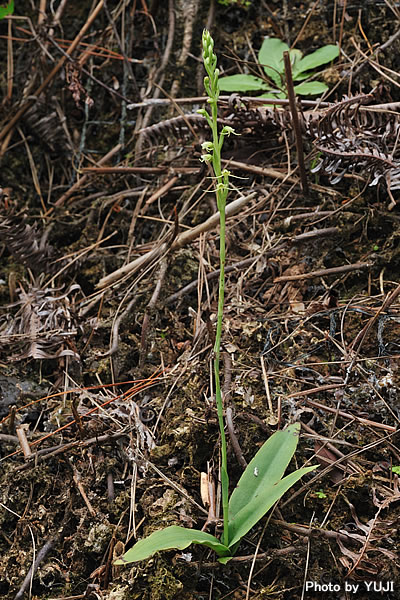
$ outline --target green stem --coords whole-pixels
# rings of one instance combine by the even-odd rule
[[[227,447],[224,424],[223,402],[220,379],[220,358],[224,303],[225,263],[226,250],[225,241],[225,209],[228,192],[228,179],[229,175],[227,171],[222,171],[221,162],[221,150],[225,135],[229,135],[226,127],[219,135],[217,122],[218,112],[218,100],[219,96],[218,73],[216,66],[217,59],[213,51],[213,42],[207,31],[203,33],[204,62],[208,76],[205,80],[205,86],[209,96],[209,102],[211,109],[211,118],[204,110],[203,113],[211,128],[213,137],[211,155],[213,168],[216,181],[216,192],[217,204],[220,216],[220,266],[219,287],[216,334],[214,349],[214,365],[216,400],[219,427],[221,438],[221,482],[222,494],[223,528],[222,543],[227,547],[229,543],[229,513],[229,481],[227,465]]]
[[[229,542],[228,535],[228,523],[229,481],[227,465],[227,445],[224,425],[223,406],[223,402],[220,379],[220,358],[224,302],[225,264],[226,256],[225,233],[225,212],[227,189],[222,187],[223,181],[221,166],[221,139],[219,138],[217,126],[217,100],[211,103],[212,113],[212,129],[214,150],[213,155],[213,167],[217,184],[217,204],[220,215],[220,246],[219,250],[220,260],[219,292],[218,299],[217,324],[214,351],[214,367],[217,411],[221,440],[221,477],[222,499],[223,523],[223,530],[222,543],[227,546]]]
[[[227,446],[224,426],[223,409],[223,403],[220,380],[220,357],[224,299],[224,281],[225,259],[225,204],[220,208],[220,267],[219,290],[216,334],[214,350],[215,355],[214,362],[214,366],[216,393],[216,401],[219,425],[221,437],[221,476],[222,498],[223,520],[223,532],[222,543],[228,546],[228,504],[229,482],[227,467]]]

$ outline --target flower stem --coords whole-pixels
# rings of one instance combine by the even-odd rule
[[[220,219],[220,269],[218,303],[216,335],[214,349],[214,369],[217,411],[221,440],[221,481],[222,495],[223,527],[222,544],[229,546],[228,516],[229,480],[227,466],[227,447],[224,424],[223,402],[220,379],[220,356],[223,318],[224,300],[225,266],[226,249],[225,244],[225,210],[228,187],[229,172],[221,168],[221,150],[225,136],[234,132],[231,128],[224,127],[219,135],[217,125],[219,88],[218,81],[217,57],[213,52],[214,43],[208,31],[204,30],[203,35],[203,60],[208,75],[205,79],[205,88],[209,97],[208,102],[211,108],[211,117],[205,110],[200,112],[205,116],[212,132],[212,142],[207,142],[203,145],[208,154],[203,155],[203,160],[212,161],[213,168],[216,181],[216,196]]]

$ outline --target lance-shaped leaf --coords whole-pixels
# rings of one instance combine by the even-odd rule
[[[182,550],[193,544],[200,544],[212,549],[220,556],[226,556],[230,554],[230,550],[212,535],[198,530],[189,529],[178,526],[169,526],[167,528],[153,532],[150,536],[139,541],[130,549],[124,554],[122,558],[115,561],[115,565],[122,565],[147,559],[157,552],[163,550],[177,549]]]
[[[229,506],[229,547],[236,543],[260,520],[279,498],[305,474],[316,468],[315,466],[300,469],[281,479],[296,449],[301,425],[296,423],[281,431],[274,433],[263,445],[250,462],[239,481],[230,499]]]

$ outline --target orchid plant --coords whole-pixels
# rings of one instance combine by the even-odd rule
[[[219,562],[225,564],[233,557],[242,539],[282,496],[290,488],[304,475],[317,467],[313,466],[301,468],[283,477],[285,471],[296,450],[299,437],[300,423],[290,424],[286,429],[274,433],[262,446],[251,460],[230,497],[227,461],[227,445],[225,433],[223,400],[221,391],[219,367],[223,318],[224,296],[225,238],[225,209],[229,188],[229,172],[221,167],[221,151],[225,137],[235,132],[231,127],[224,126],[219,133],[217,123],[218,101],[220,90],[216,56],[213,50],[214,42],[209,32],[204,29],[202,39],[204,65],[207,73],[204,82],[211,114],[204,109],[200,111],[206,119],[212,133],[212,141],[204,142],[202,160],[212,164],[215,180],[215,191],[220,217],[220,271],[216,339],[214,349],[214,370],[217,410],[221,441],[221,478],[223,525],[221,539],[207,532],[175,525],[154,532],[149,536],[140,540],[119,559],[114,564],[121,565],[146,559],[161,550],[177,549],[182,550],[195,543],[210,548],[217,554]]]

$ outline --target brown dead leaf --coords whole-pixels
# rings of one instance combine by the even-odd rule
[[[329,475],[332,482],[336,484],[343,480],[343,462],[338,466],[333,465],[337,460],[337,456],[331,451],[320,441],[316,441],[314,447],[315,455],[317,460],[321,466],[326,467],[332,465]]]
[[[287,302],[294,313],[301,313],[305,311],[305,306],[303,302],[304,293],[307,285],[305,281],[298,280],[300,281],[292,281],[284,283],[277,283],[264,293],[263,299],[266,304],[276,304],[280,305]],[[303,262],[298,264],[292,264],[282,272],[282,275],[300,275],[306,272],[306,266]]]

